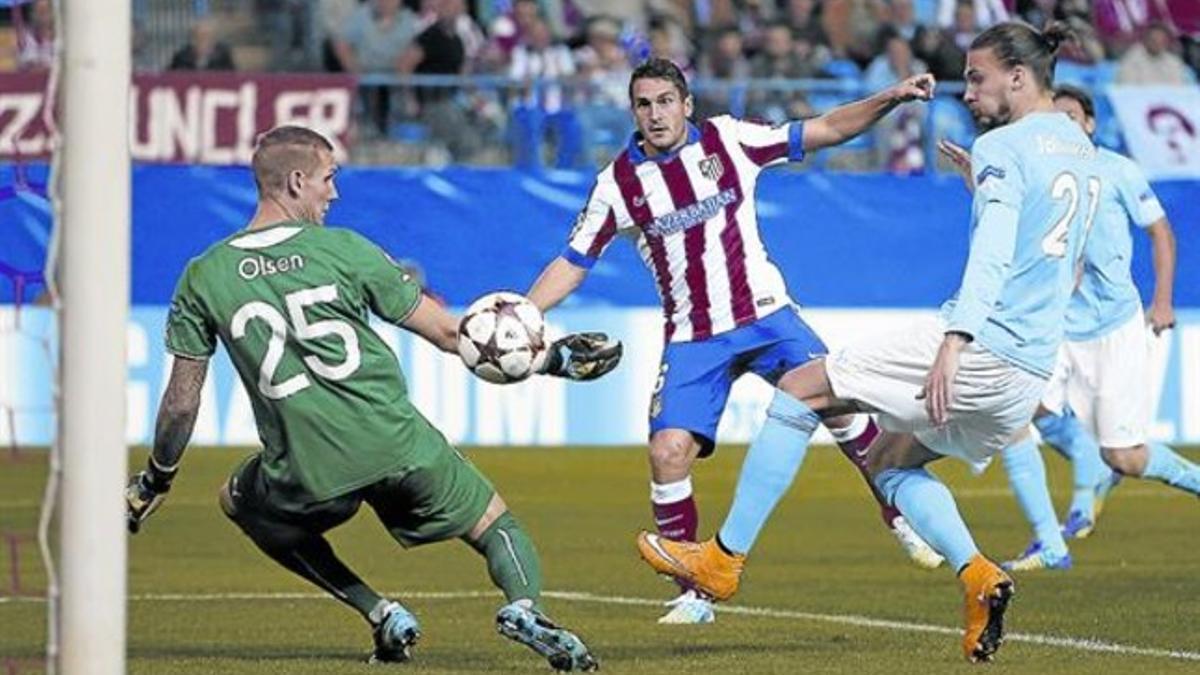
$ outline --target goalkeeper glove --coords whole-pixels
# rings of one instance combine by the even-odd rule
[[[150,457],[146,469],[132,476],[125,491],[125,497],[127,509],[127,526],[130,533],[136,534],[145,520],[160,506],[169,490],[177,468],[163,469]]]
[[[612,371],[620,362],[623,352],[623,344],[618,340],[610,339],[605,333],[595,332],[568,334],[549,345],[546,359],[540,373],[580,381],[594,380]]]

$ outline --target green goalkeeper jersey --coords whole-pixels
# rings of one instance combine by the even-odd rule
[[[445,451],[437,432],[408,401],[406,383],[396,357],[369,325],[369,312],[395,324],[403,321],[416,309],[422,295],[419,285],[374,244],[352,231],[296,222],[233,234],[190,262],[174,294],[167,322],[166,348],[178,357],[207,358],[213,354],[219,337],[249,394],[264,449],[262,467],[276,498],[298,505],[330,499],[380,480],[414,461],[418,452]]]

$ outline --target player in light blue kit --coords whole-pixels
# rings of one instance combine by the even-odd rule
[[[1024,24],[1006,23],[992,26],[974,39],[967,57],[965,102],[987,132],[977,139],[972,154],[975,185],[970,250],[959,292],[943,305],[940,317],[833,353],[787,372],[778,387],[791,396],[776,396],[768,422],[812,429],[827,411],[875,411],[883,431],[869,449],[868,467],[880,492],[907,517],[918,533],[945,558],[962,581],[965,601],[964,655],[971,661],[989,661],[1002,642],[1003,616],[1014,588],[1010,576],[980,553],[946,486],[924,468],[927,463],[952,455],[980,468],[1030,422],[1053,370],[1087,223],[1094,214],[1101,187],[1092,143],[1079,127],[1054,108],[1051,83],[1056,51],[1066,32],[1060,23],[1041,33]],[[718,536],[700,544],[675,542],[644,532],[639,537],[639,550],[655,570],[686,580],[721,600],[735,594],[747,552],[787,485],[778,486],[744,467],[731,509]]]
[[[1014,493],[1034,529],[1034,540],[1022,555],[1004,565],[1011,570],[1066,569],[1072,565],[1064,538],[1084,538],[1092,531],[1104,497],[1122,475],[1152,478],[1195,494],[1200,491],[1200,469],[1163,444],[1146,444],[1146,428],[1152,412],[1149,408],[1147,325],[1155,336],[1174,324],[1172,291],[1175,260],[1174,235],[1163,210],[1141,170],[1132,160],[1102,147],[1098,151],[1104,186],[1093,227],[1085,246],[1081,278],[1067,310],[1066,340],[1061,347],[1057,367],[1034,421],[1044,440],[1073,462],[1075,492],[1061,535],[1046,484],[1044,463],[1031,438],[1025,438],[1006,449],[1004,458]],[[1147,233],[1152,242],[1155,288],[1151,307],[1143,314],[1140,298],[1130,273],[1132,253],[1131,222]],[[1077,88],[1063,86],[1055,91],[1055,105],[1089,134],[1095,131],[1094,106],[1089,94]]]

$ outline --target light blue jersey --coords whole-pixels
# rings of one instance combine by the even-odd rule
[[[1129,158],[1101,147],[1097,159],[1102,168],[1104,187],[1095,220],[1084,248],[1084,265],[1082,279],[1069,304],[1066,322],[1066,338],[1073,341],[1084,341],[1100,338],[1126,322],[1141,309],[1140,297],[1131,275],[1132,243],[1129,222],[1143,229],[1165,217],[1163,209],[1140,168]]]
[[[1057,349],[1064,336],[1065,313],[1074,285],[1074,269],[1080,255],[1087,224],[1094,215],[1102,193],[1102,179],[1094,145],[1084,132],[1062,112],[1037,112],[979,136],[971,150],[974,187],[970,252],[960,290],[941,307],[948,330],[965,333],[996,355],[1036,375],[1049,378],[1053,370]]]

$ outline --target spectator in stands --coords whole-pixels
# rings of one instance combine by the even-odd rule
[[[1016,5],[1016,16],[1032,26],[1043,26],[1053,20],[1059,20],[1067,24],[1072,33],[1072,39],[1062,44],[1059,53],[1059,59],[1089,64],[1104,60],[1105,53],[1103,44],[1096,29],[1090,0],[1017,0]]]
[[[1110,55],[1120,55],[1137,42],[1151,22],[1163,22],[1171,26],[1170,0],[1111,0],[1094,0],[1095,22],[1100,36]],[[1185,4],[1197,5],[1196,0],[1185,0]]]
[[[806,40],[815,45],[829,45],[829,39],[821,23],[820,4],[815,0],[780,0],[783,4],[783,19],[791,28],[793,34],[797,40]]]
[[[342,72],[343,68],[341,61],[337,54],[336,45],[344,29],[348,25],[351,16],[358,8],[360,4],[359,0],[319,0],[318,4],[316,21],[317,27],[317,42],[319,47],[323,69],[332,72]]]
[[[50,68],[53,63],[56,41],[53,8],[49,0],[35,0],[30,7],[28,24],[20,25],[17,34],[17,56],[16,61],[18,70],[42,70]],[[15,8],[13,12],[20,12],[20,8]]]
[[[747,52],[753,54],[761,50],[764,45],[767,31],[772,24],[776,22],[773,9],[773,4],[757,0],[738,0],[733,3],[736,11],[736,23],[742,34]]]
[[[1164,24],[1156,22],[1147,26],[1140,42],[1130,47],[1120,59],[1116,79],[1118,83],[1132,85],[1183,85],[1193,81],[1192,76],[1183,60],[1172,51],[1175,41],[1174,37]]]
[[[593,156],[601,152],[606,161],[625,140],[632,130],[632,121],[628,112],[628,96],[627,89],[632,70],[626,55],[619,42],[620,27],[613,18],[602,16],[589,20],[585,33],[586,43],[574,53],[578,77],[582,85],[577,101],[576,109],[583,130],[584,152]],[[585,157],[585,163],[591,164],[591,157]]]
[[[719,81],[734,85],[720,84],[695,92],[695,115],[698,120],[733,111],[739,115],[745,113],[745,90],[737,84],[751,76],[751,64],[745,53],[743,36],[735,25],[730,24],[716,31],[708,47],[699,57],[698,74],[709,81]]]
[[[965,65],[965,53],[956,45],[948,31],[933,25],[921,25],[910,44],[915,57],[925,63],[929,71],[938,81],[961,81],[964,75]]]
[[[371,0],[361,5],[351,14],[333,45],[341,71],[358,74],[396,74],[401,56],[414,39],[416,29],[416,15],[401,4],[401,0]],[[386,86],[360,86],[368,117],[372,122],[372,128],[381,135],[386,135],[391,124],[393,88]]]
[[[311,0],[256,0],[255,5],[261,27],[265,34],[270,36],[271,54],[270,64],[273,70],[289,72],[302,72],[316,69],[320,61],[320,45],[318,41],[316,3]]]
[[[225,71],[234,70],[235,66],[229,46],[216,38],[216,23],[210,18],[200,18],[193,22],[189,43],[180,48],[172,57],[168,67],[169,70],[194,70]]]
[[[940,0],[938,15],[938,25],[945,27],[953,26],[961,30],[958,18],[960,6],[965,4],[970,6],[975,24],[973,30],[984,30],[997,23],[1008,21],[1010,17],[1008,10],[1003,0]]]
[[[491,37],[491,49],[494,55],[492,59],[501,70],[507,70],[512,52],[522,40],[534,22],[540,20],[542,15],[538,0],[512,0],[510,9],[506,12],[497,13],[485,11],[480,11],[480,18],[488,28],[488,32]],[[498,5],[507,4],[507,0],[500,2],[493,0],[481,0],[481,8],[493,8]]]
[[[512,129],[516,165],[528,167],[541,165],[541,145],[546,131],[552,132],[556,141],[556,168],[569,168],[575,166],[581,158],[582,144],[582,131],[574,111],[565,100],[564,87],[556,82],[570,80],[575,73],[574,59],[566,45],[554,39],[548,25],[539,18],[530,24],[520,44],[513,50],[509,73],[511,78],[525,83],[525,91],[513,110]]]
[[[579,27],[585,14],[581,12],[573,0],[477,0],[476,5],[475,16],[502,51],[506,58],[520,41],[523,32],[534,18],[540,18],[550,26],[553,35],[568,35]]]
[[[912,0],[888,0],[888,26],[906,40],[911,41],[915,35],[918,25]]]
[[[464,68],[465,73],[487,72],[480,69],[480,64],[487,47],[488,40],[479,25],[465,9],[456,13],[457,17],[453,22],[454,31],[462,42],[466,61]],[[419,34],[439,20],[439,12],[440,0],[420,0],[419,4],[416,33]]]
[[[975,37],[980,31],[982,27],[977,18],[977,12],[976,5],[968,1],[956,3],[954,8],[952,22],[949,28],[949,32],[953,42],[958,49],[966,53]]]
[[[416,32],[416,15],[398,0],[369,0],[360,5],[351,13],[334,46],[341,68],[346,72],[368,74],[389,74],[395,72],[399,58],[412,41]]]
[[[877,46],[880,28],[887,23],[889,17],[886,5],[880,0],[825,0],[823,8],[823,18],[825,27],[830,39],[830,46],[835,57],[852,59],[861,66],[871,61],[877,53]]]
[[[751,60],[750,75],[756,79],[810,79],[823,76],[823,58],[813,44],[804,40],[798,48],[790,27],[787,23],[779,22],[770,25],[766,30],[762,51]],[[813,111],[802,91],[780,87],[772,89],[756,89],[748,95],[748,114],[775,123],[812,116]]]
[[[1058,4],[1058,0],[1016,0],[1015,7],[1016,17],[1035,27],[1044,26],[1054,18],[1054,10]]]
[[[1096,63],[1105,59],[1105,50],[1096,28],[1090,0],[1059,0],[1051,17],[1067,24],[1073,34],[1073,38],[1062,45],[1059,54],[1060,58],[1083,63]]]
[[[466,74],[468,65],[466,46],[459,32],[460,19],[465,13],[464,0],[429,0],[436,13],[436,20],[415,38],[399,59],[399,71],[403,74],[458,76]],[[456,86],[420,86],[415,89],[415,109],[422,123],[428,127],[432,136],[443,145],[452,159],[463,160],[481,149],[484,130],[473,116],[468,97]]]
[[[577,69],[589,85],[586,99],[620,107],[624,117],[628,117],[626,109],[628,102],[627,87],[632,68],[626,55],[619,42],[620,27],[614,18],[600,15],[589,20],[585,32],[585,44],[576,51],[574,56]]]
[[[682,26],[672,17],[665,15],[658,15],[650,19],[647,35],[650,47],[649,57],[669,59],[687,74],[691,75],[694,71],[693,56],[693,47],[689,38],[684,32]]]
[[[894,173],[905,174],[922,172],[925,165],[923,146],[923,116],[927,108],[914,106],[901,106],[891,115],[881,120],[875,130],[882,162],[886,169]],[[879,90],[880,82],[884,88],[894,82],[927,72],[926,64],[914,57],[908,41],[898,32],[892,32],[885,40],[883,52],[873,60],[864,73],[863,84],[867,91]]]

